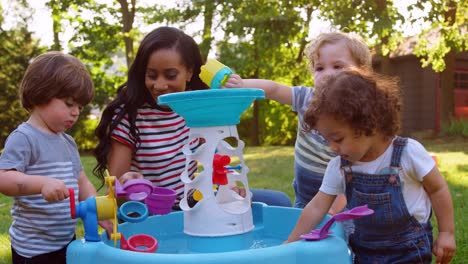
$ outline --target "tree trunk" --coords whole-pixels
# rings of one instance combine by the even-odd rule
[[[60,31],[61,33],[61,20],[60,7],[58,2],[54,0],[50,1],[50,6],[52,10],[52,19],[53,25],[52,23],[53,29],[53,44],[51,48],[56,51],[60,51],[62,50],[60,41],[59,36]]]
[[[203,30],[202,43],[200,44],[200,48],[202,55],[203,60],[206,61],[206,60],[208,56],[213,38],[212,35],[212,29],[214,12],[216,5],[215,7],[216,2],[214,1],[206,1],[204,7],[204,25]]]
[[[125,52],[126,56],[127,68],[129,68],[133,61],[134,56],[133,51],[133,39],[130,33],[133,28],[133,24],[135,15],[136,4],[136,0],[131,0],[131,10],[129,8],[127,0],[119,0],[118,2],[120,3],[122,16],[123,30],[122,29],[125,46]]]
[[[386,75],[390,75],[390,68],[391,70],[390,61],[390,54],[388,54],[384,55],[382,51],[382,45],[387,45],[389,40],[389,38],[388,34],[386,35],[382,35],[381,38],[381,44],[378,46],[377,51],[381,56],[380,69],[381,73]],[[388,6],[387,0],[378,0],[377,2],[376,0],[377,6],[377,11],[380,16],[384,16],[388,15],[387,8],[387,4]]]

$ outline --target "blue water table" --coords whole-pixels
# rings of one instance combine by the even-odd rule
[[[352,263],[342,224],[328,221],[327,229],[321,239],[306,239],[281,246],[294,227],[302,209],[271,206],[250,202],[252,198],[247,179],[249,169],[244,160],[242,153],[245,143],[239,139],[236,126],[240,121],[240,116],[255,100],[264,98],[264,90],[249,88],[215,89],[168,94],[158,97],[158,104],[168,106],[184,118],[190,130],[188,143],[198,138],[203,144],[193,151],[188,146],[184,146],[183,151],[186,156],[186,168],[180,177],[184,184],[184,197],[180,202],[181,211],[162,215],[152,215],[139,222],[128,222],[118,225],[118,232],[125,237],[144,234],[157,240],[157,250],[152,253],[121,250],[120,241],[109,239],[105,233],[101,234],[100,241],[76,240],[69,245],[67,252],[67,263],[75,264],[82,263],[127,263],[146,264],[150,263],[169,264],[201,263],[205,264],[242,263]],[[201,70],[207,84],[219,86],[227,78],[214,74],[203,73],[207,71],[216,71],[226,66],[213,64],[217,67],[206,65]],[[188,164],[195,160],[199,165],[195,178],[188,176]],[[243,197],[230,189],[233,184],[240,185],[246,189],[247,196]],[[332,218],[326,216],[321,225]],[[143,251],[146,245],[141,245]]]

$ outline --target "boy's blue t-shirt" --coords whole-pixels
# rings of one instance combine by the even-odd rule
[[[296,199],[302,199],[304,204],[311,200],[320,187],[321,181],[328,163],[336,154],[332,151],[323,137],[313,131],[309,132],[305,132],[303,125],[303,118],[306,111],[314,94],[314,88],[302,86],[294,86],[292,89],[292,110],[298,113],[298,127],[295,145],[295,175],[294,182],[296,195]]]
[[[50,177],[64,181],[66,187],[75,189],[75,199],[78,200],[78,180],[82,167],[76,144],[72,137],[64,133],[55,135],[45,133],[27,123],[23,123],[8,136],[5,147],[0,157],[0,169],[7,170],[15,170],[30,175],[38,175]],[[34,195],[14,197],[14,202],[11,212],[13,220],[9,230],[10,239],[12,246],[18,254],[28,258],[58,250],[67,245],[74,236],[76,219],[71,219],[69,199],[54,203],[49,203],[39,194]]]

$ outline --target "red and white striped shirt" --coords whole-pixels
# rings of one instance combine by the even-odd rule
[[[184,185],[180,177],[185,168],[186,158],[182,151],[183,146],[188,143],[190,128],[187,127],[184,118],[172,111],[164,111],[148,105],[138,109],[135,125],[139,131],[139,142],[129,132],[130,128],[128,115],[125,115],[112,133],[112,138],[120,142],[129,146],[136,151],[131,164],[131,170],[142,173],[146,179],[150,180],[154,185],[173,189],[177,192],[179,200],[183,197]],[[189,174],[191,179],[197,168],[196,161],[192,161],[189,168]],[[189,143],[193,151],[198,145],[198,138]]]

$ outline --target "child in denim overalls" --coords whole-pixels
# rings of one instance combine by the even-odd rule
[[[305,208],[286,243],[298,240],[301,234],[307,233],[317,226],[328,211],[337,195],[346,194],[349,208],[366,204],[375,211],[373,215],[354,220],[355,229],[349,238],[349,243],[355,255],[355,263],[431,263],[433,251],[437,263],[449,263],[455,251],[453,207],[448,187],[431,157],[420,143],[414,140],[396,136],[399,126],[399,114],[401,107],[399,89],[397,81],[371,72],[357,69],[351,69],[331,76],[317,87],[316,93],[304,117],[307,130],[315,129],[328,141],[331,147],[339,156],[331,160],[328,165],[320,191]],[[437,219],[439,233],[434,243],[430,222],[432,206]]]

